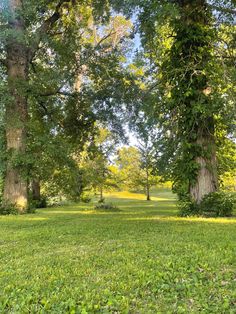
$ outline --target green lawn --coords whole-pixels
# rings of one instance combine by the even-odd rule
[[[176,216],[175,199],[170,192],[160,191],[151,202],[146,202],[142,195],[127,193],[115,193],[108,197],[123,210],[119,212],[95,212],[92,204],[75,205],[39,210],[33,215],[0,217],[0,313],[125,313],[217,313],[236,313],[236,218],[220,219],[180,218]]]

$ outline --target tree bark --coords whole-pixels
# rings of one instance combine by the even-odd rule
[[[21,155],[23,161],[26,150],[28,112],[27,103],[27,98],[24,89],[28,80],[29,64],[33,59],[43,36],[50,31],[53,26],[61,17],[63,11],[61,10],[64,4],[70,2],[70,0],[63,0],[59,1],[52,15],[42,23],[36,31],[34,40],[31,44],[31,47],[27,47],[25,40],[25,25],[22,16],[23,0],[8,0],[10,14],[9,23],[9,33],[6,46],[6,59],[4,63],[7,67],[8,82],[9,90],[11,98],[11,102],[6,105],[6,134],[7,150],[9,154],[7,162],[7,166],[4,184],[3,204],[12,204],[16,206],[21,213],[25,212],[28,206],[28,186],[27,179],[23,177],[19,168],[13,166],[11,156]],[[73,1],[72,5],[75,5],[75,1]]]
[[[26,149],[27,132],[26,127],[28,114],[27,113],[27,99],[23,90],[28,76],[28,66],[27,49],[24,44],[22,39],[24,32],[24,23],[18,12],[21,8],[22,3],[18,0],[12,0],[10,3],[11,15],[10,26],[10,30],[12,33],[8,39],[6,52],[7,52],[6,62],[7,66],[8,84],[11,100],[7,103],[5,112],[6,130],[6,142],[8,154],[7,165],[4,185],[3,202],[5,204],[13,204],[18,208],[19,212],[23,212],[27,209],[28,203],[28,188],[27,179],[22,176],[21,169],[12,163],[13,157],[24,156]]]
[[[146,168],[146,197],[147,201],[150,201],[151,200],[150,195],[150,189],[149,176],[148,165]]]
[[[218,187],[217,163],[216,154],[216,147],[213,136],[209,135],[208,137],[200,138],[198,140],[198,145],[200,145],[200,149],[204,152],[207,157],[200,156],[196,157],[196,163],[198,164],[199,168],[195,183],[190,185],[190,194],[193,200],[198,204],[202,201],[203,197],[209,193],[217,191]]]
[[[40,181],[36,179],[35,178],[32,182],[32,199],[38,201],[42,200],[41,199],[40,183]]]
[[[208,86],[208,78],[204,71],[207,62],[211,60],[211,56],[209,52],[209,43],[202,39],[207,35],[203,30],[210,23],[211,15],[208,9],[208,5],[206,0],[198,0],[194,1],[190,0],[178,0],[181,7],[181,21],[186,29],[188,35],[189,29],[196,33],[195,37],[190,39],[185,46],[186,61],[190,59],[188,67],[190,69],[188,74],[189,78],[189,86],[199,95],[205,94],[205,103],[206,111],[203,115],[201,111],[196,116],[195,121],[189,132],[189,143],[198,147],[199,151],[195,152],[196,155],[194,160],[198,166],[198,170],[195,180],[189,184],[189,190],[191,198],[198,204],[202,201],[203,197],[211,192],[215,192],[218,188],[217,161],[216,155],[215,130],[213,114],[208,108],[210,109],[213,105],[210,96],[212,90],[210,86]],[[196,106],[198,100],[196,95],[194,105],[191,96],[186,102],[186,107],[191,108],[192,106]],[[202,34],[196,31],[197,25],[201,25],[202,27]],[[192,140],[191,133],[196,134],[197,139]],[[202,50],[197,49],[201,46]],[[198,73],[195,69],[199,69]]]

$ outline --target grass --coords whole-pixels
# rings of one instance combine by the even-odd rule
[[[110,194],[107,198],[120,208],[121,212],[95,212],[93,204],[73,205],[62,207],[39,210],[33,215],[0,217],[0,313],[56,313],[146,313],[236,313],[236,218],[220,219],[186,218],[178,218],[174,195],[166,191],[158,191],[151,202],[145,201],[143,195],[124,192]]]

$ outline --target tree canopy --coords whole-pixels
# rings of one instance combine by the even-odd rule
[[[234,168],[235,134],[235,1],[180,0],[150,1],[115,0],[105,1],[86,0],[30,1],[13,0],[1,2],[0,29],[0,58],[1,132],[2,162],[1,171],[3,183],[3,207],[12,204],[22,213],[28,209],[30,195],[39,195],[40,185],[51,186],[55,193],[71,194],[79,199],[86,181],[83,172],[87,166],[96,172],[90,172],[90,187],[99,181],[100,188],[107,184],[104,176],[97,173],[109,174],[108,168],[114,166],[97,141],[102,128],[117,140],[115,145],[117,150],[121,142],[127,143],[127,129],[134,131],[139,141],[138,148],[121,148],[118,153],[124,165],[134,153],[130,166],[132,170],[127,180],[136,181],[136,185],[145,186],[148,199],[151,182],[158,173],[173,182],[173,189],[181,199],[200,204],[206,196],[219,190],[225,173],[232,173]],[[83,152],[89,164],[85,167],[78,158]],[[121,155],[126,152],[125,160]],[[68,184],[63,186],[63,179]]]

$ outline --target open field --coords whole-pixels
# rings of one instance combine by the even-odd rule
[[[143,195],[121,192],[108,195],[109,200],[120,207],[121,212],[99,212],[93,210],[93,204],[79,204],[62,207],[38,210],[35,215],[0,217],[0,313],[72,313],[208,313],[236,313],[236,218],[221,219],[185,218],[178,218],[174,195],[167,191],[158,191],[151,202],[145,201]]]

